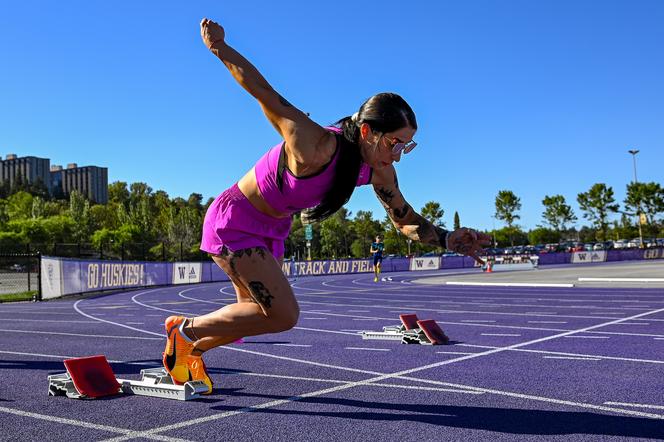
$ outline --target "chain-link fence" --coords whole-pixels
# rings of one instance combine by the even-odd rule
[[[159,261],[163,262],[186,261],[203,261],[209,259],[207,254],[198,249],[198,244],[189,247],[182,243],[151,242],[123,243],[108,242],[97,246],[90,243],[36,243],[15,245],[11,247],[0,247],[0,254],[30,254],[39,253],[46,256],[86,259],[116,260],[127,261]]]
[[[28,300],[30,297],[39,298],[40,283],[39,279],[40,275],[40,255],[36,253],[32,254],[0,254],[0,299],[5,295],[22,295]]]

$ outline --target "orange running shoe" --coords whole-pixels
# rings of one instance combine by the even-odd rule
[[[194,343],[184,338],[179,329],[181,325],[187,318],[180,316],[169,316],[165,322],[165,327],[167,334],[167,340],[165,350],[163,353],[163,365],[175,382],[181,384],[189,380],[189,371],[187,362],[187,358],[191,353],[194,347]]]
[[[201,356],[188,355],[187,360],[187,365],[189,370],[190,380],[203,381],[208,387],[208,391],[202,394],[212,394],[213,385],[212,381],[207,372],[205,364]]]

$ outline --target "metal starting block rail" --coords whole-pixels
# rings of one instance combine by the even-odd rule
[[[78,399],[87,399],[120,394],[130,394],[179,400],[185,401],[199,398],[200,394],[208,391],[207,385],[202,381],[190,381],[177,386],[165,369],[161,367],[140,370],[141,380],[117,379],[113,373],[109,363],[103,355],[89,357],[68,359],[64,361],[67,372],[48,376],[49,387],[48,396],[65,396]]]
[[[363,339],[374,340],[392,340],[399,341],[403,344],[444,345],[449,343],[449,339],[437,323],[433,320],[419,320],[416,314],[403,314],[399,316],[402,324],[393,326],[384,326],[382,332],[370,331],[365,331],[361,332]]]

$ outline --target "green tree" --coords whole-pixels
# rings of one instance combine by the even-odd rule
[[[26,192],[21,190],[11,195],[7,199],[7,214],[10,219],[14,220],[31,218],[32,216],[33,196]]]
[[[373,219],[373,215],[371,211],[365,211],[359,210],[352,222],[352,228],[358,238],[351,244],[351,250],[354,257],[368,257],[370,253],[370,245],[374,240],[376,235],[381,232],[381,228],[380,223]]]
[[[577,218],[573,212],[572,208],[566,202],[565,197],[561,195],[547,196],[541,201],[545,208],[545,210],[542,215],[545,223],[552,227],[552,229],[558,232],[566,231],[566,225],[577,220]]]
[[[457,211],[455,211],[454,216],[454,222],[453,227],[454,225],[454,230],[457,230],[461,228],[460,220],[459,215]]]
[[[320,242],[322,257],[333,258],[344,258],[348,256],[350,230],[347,215],[348,212],[346,208],[342,208],[331,216],[320,223]]]
[[[605,183],[596,183],[586,192],[578,194],[577,200],[581,209],[584,213],[584,217],[592,222],[597,232],[597,239],[604,241],[607,236],[608,218],[610,214],[618,211],[619,206],[615,203],[613,191],[611,187],[607,187]]]
[[[550,229],[543,227],[539,227],[528,232],[528,239],[530,244],[539,244],[556,243],[560,242],[561,234],[559,230]]]
[[[500,220],[504,221],[507,225],[509,232],[515,232],[514,227],[514,222],[520,218],[517,212],[521,209],[521,204],[520,200],[511,190],[502,190],[498,192],[495,201],[495,217]],[[510,237],[510,244],[514,246],[514,237]]]
[[[423,217],[433,224],[439,227],[444,228],[445,224],[442,220],[444,215],[444,211],[438,202],[428,201],[423,207],[420,213]]]
[[[90,207],[89,201],[78,191],[74,190],[70,194],[69,215],[74,222],[75,227],[74,240],[81,243],[88,241],[91,230],[91,225],[89,213]]]
[[[656,234],[657,230],[657,216],[664,211],[664,189],[658,183],[652,182],[647,183],[631,182],[627,187],[626,199],[624,200],[626,212],[631,215],[635,215],[642,213],[646,215],[647,224],[647,228],[646,232],[651,235]]]
[[[128,205],[129,199],[129,191],[127,187],[127,183],[120,181],[116,181],[108,185],[108,192],[109,202],[113,202],[124,205]]]

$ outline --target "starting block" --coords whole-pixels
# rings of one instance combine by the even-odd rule
[[[430,319],[426,320],[419,320],[416,314],[403,314],[398,316],[402,322],[400,325],[383,327],[383,332],[362,331],[362,338],[372,340],[396,340],[404,344],[441,345],[449,344],[449,340],[435,320]]]
[[[177,386],[163,367],[140,370],[141,380],[128,380],[116,378],[109,363],[103,355],[70,359],[63,361],[68,372],[48,376],[49,387],[48,388],[48,396],[66,396],[70,398],[83,399],[95,398],[120,394],[130,394],[181,400],[189,400],[199,398],[200,394],[208,391],[207,385],[202,381],[190,381]]]

